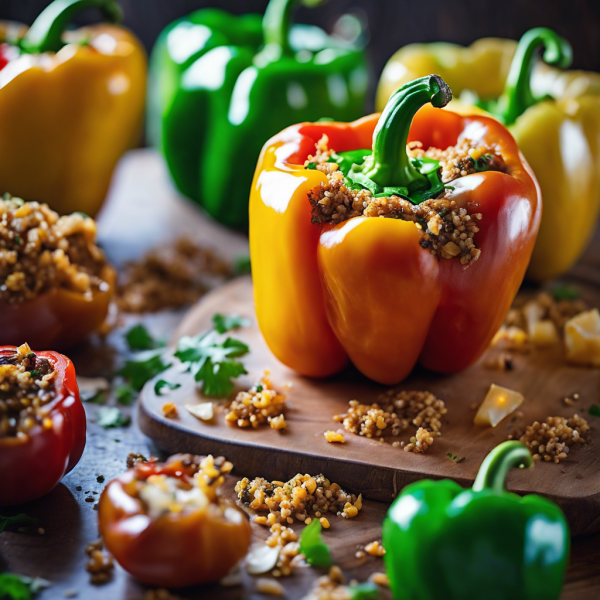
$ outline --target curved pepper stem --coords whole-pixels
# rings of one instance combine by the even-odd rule
[[[476,477],[472,490],[478,492],[485,489],[498,493],[502,493],[506,491],[505,481],[509,470],[514,467],[527,468],[533,464],[533,459],[531,454],[527,447],[521,443],[516,441],[508,441],[500,444],[490,452],[483,462]]]
[[[77,12],[89,8],[98,8],[110,22],[120,22],[122,18],[122,10],[117,0],[55,0],[41,12],[22,40],[20,45],[23,52],[30,53],[57,52],[65,45],[62,38],[65,30],[73,17]]]
[[[290,54],[292,51],[289,40],[291,24],[291,17],[294,7],[298,0],[270,0],[265,12],[262,23],[264,41],[265,45],[276,45],[280,47],[283,53]],[[319,4],[324,0],[301,0],[304,5],[311,7]]]
[[[435,108],[441,108],[447,105],[452,98],[452,92],[446,83],[437,75],[431,75],[407,83],[392,95],[378,120],[373,136],[373,153],[366,161],[362,173],[376,183],[384,187],[402,186],[407,188],[411,191],[418,188],[428,188],[429,180],[412,166],[407,151],[407,138],[412,121],[417,111],[429,101]]]
[[[507,125],[513,124],[525,110],[536,103],[541,99],[535,97],[531,89],[531,78],[538,48],[544,48],[543,58],[546,63],[563,68],[568,67],[572,61],[572,49],[568,41],[549,28],[540,27],[532,29],[525,33],[520,40],[509,71],[503,94],[498,100],[495,113]]]

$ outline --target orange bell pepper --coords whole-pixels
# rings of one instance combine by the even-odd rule
[[[381,146],[377,139],[395,107],[389,103],[378,125],[379,115],[372,115],[351,123],[317,122],[291,126],[270,140],[264,147],[257,166],[250,196],[250,244],[256,312],[259,326],[270,349],[281,362],[307,376],[322,377],[340,372],[350,359],[362,374],[382,384],[395,384],[405,379],[417,362],[434,371],[452,373],[467,368],[483,353],[501,324],[517,292],[530,259],[541,218],[541,196],[537,182],[508,130],[494,119],[478,115],[465,116],[424,105],[400,134],[384,141],[405,153],[405,142],[420,141],[424,147],[447,148],[466,138],[497,149],[505,161],[505,172],[493,171],[474,173],[454,180],[446,196],[462,208],[473,202],[482,215],[477,236],[480,258],[466,269],[459,260],[439,260],[419,244],[422,235],[413,223],[396,219],[355,217],[335,225],[311,223],[309,192],[328,180],[322,171],[305,168],[306,157],[315,153],[315,144],[326,134],[331,149],[341,152]],[[399,181],[381,185],[405,185]],[[441,79],[431,75],[428,82]]]

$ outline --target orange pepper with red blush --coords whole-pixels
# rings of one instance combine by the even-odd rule
[[[481,115],[461,115],[443,108],[452,96],[442,79],[433,75],[406,84],[391,97],[383,113],[348,123],[323,122],[294,125],[267,142],[258,161],[250,197],[250,246],[257,318],[262,333],[274,356],[291,368],[312,378],[337,374],[351,361],[365,376],[384,384],[395,384],[406,378],[417,363],[439,373],[452,373],[465,369],[480,357],[503,321],[523,279],[533,248],[540,223],[542,204],[538,183],[508,130],[495,120]],[[457,210],[477,215],[477,259],[465,263],[458,258],[446,259],[432,252],[427,224],[397,218],[374,218],[360,215],[338,222],[316,222],[310,198],[330,184],[327,174],[313,163],[316,146],[323,138],[334,151],[328,161],[338,163],[347,190],[366,190],[374,200],[403,202],[410,207],[444,198]],[[474,147],[492,148],[503,163],[493,171],[483,157],[472,160],[475,171],[444,184],[436,161],[409,155],[406,143],[420,142],[423,148],[446,149],[467,141]]]

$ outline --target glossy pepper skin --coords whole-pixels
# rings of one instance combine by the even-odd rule
[[[363,114],[367,81],[366,61],[362,51],[329,37],[321,29],[301,25],[289,26],[295,0],[271,0],[264,16],[249,14],[238,18],[217,9],[200,10],[169,25],[161,34],[153,50],[151,59],[149,105],[149,136],[152,142],[161,147],[174,182],[179,191],[199,204],[214,218],[228,226],[241,229],[248,228],[248,198],[254,166],[264,143],[283,128],[294,123],[326,117],[342,120],[352,120]]]
[[[536,495],[519,496],[506,491],[505,480],[510,467],[530,467],[533,461],[529,450],[518,442],[504,442],[495,448],[484,461],[472,489],[465,489],[450,480],[435,481],[424,480],[408,485],[393,503],[383,524],[383,544],[386,550],[384,558],[394,600],[470,600],[484,597],[490,600],[555,600],[559,598],[569,555],[569,530],[563,513],[555,503]]]
[[[538,281],[550,280],[566,272],[579,259],[594,233],[600,208],[600,74],[581,71],[565,71],[550,66],[566,67],[570,63],[571,51],[568,43],[552,31],[545,28],[536,28],[526,33],[518,44],[511,40],[481,39],[468,48],[442,43],[409,45],[398,51],[386,65],[379,84],[377,98],[378,107],[384,106],[390,94],[408,80],[434,72],[443,77],[457,95],[465,92],[461,99],[467,102],[476,101],[507,125],[538,179],[544,200],[544,215],[527,275],[530,279]],[[536,60],[536,52],[540,47],[544,49],[544,62]]]
[[[116,283],[116,273],[108,264],[101,273],[101,278],[105,283],[104,287],[87,295],[63,288],[57,288],[43,294],[32,300],[13,304],[0,302],[0,342],[4,344],[18,344],[25,339],[33,348],[48,347],[63,349],[71,347],[82,340],[90,333],[99,329],[106,319]]]
[[[0,22],[0,81],[0,188],[14,195],[48,204],[62,214],[78,211],[94,216],[98,212],[105,198],[114,168],[121,155],[138,141],[143,123],[146,81],[146,59],[140,43],[129,31],[111,24],[101,24],[73,31],[64,32],[72,16],[84,8],[97,7],[109,21],[119,20],[121,12],[117,0],[55,0],[39,16],[30,29],[6,22]]]
[[[0,506],[20,504],[43,496],[52,490],[64,476],[76,466],[84,450],[86,438],[86,421],[85,412],[80,399],[74,366],[66,356],[53,351],[35,351],[36,356],[47,359],[58,373],[53,380],[57,398],[43,408],[48,410],[47,416],[52,422],[50,429],[36,424],[25,437],[0,437]],[[0,351],[0,359],[14,355],[18,349],[14,346],[1,346]]]
[[[452,373],[468,367],[481,355],[504,319],[520,285],[533,247],[542,211],[538,186],[509,132],[493,118],[461,115],[427,106],[415,111],[437,94],[426,88],[440,78],[432,76],[407,84],[404,90],[416,90],[407,113],[392,97],[382,116],[372,115],[351,123],[305,123],[288,128],[265,145],[257,166],[250,199],[250,242],[256,312],[260,329],[272,352],[281,362],[307,376],[324,377],[341,371],[350,359],[364,375],[385,385],[401,382],[418,362],[435,372]],[[479,172],[453,181],[450,197],[460,208],[474,202],[484,217],[478,222],[477,244],[481,251],[480,258],[465,269],[459,260],[438,259],[420,245],[421,235],[413,223],[396,219],[355,217],[337,225],[312,225],[308,193],[327,179],[322,172],[305,168],[304,163],[324,134],[329,137],[329,147],[337,152],[377,147],[381,166],[406,164],[406,141],[421,141],[425,147],[448,147],[464,136],[484,144],[497,144],[507,164],[507,172]],[[389,184],[404,185],[403,174],[392,170]],[[393,113],[400,117],[399,127],[394,118],[387,119]]]
[[[142,502],[130,492],[137,482],[155,474],[162,474],[189,479],[192,474],[182,461],[181,455],[174,455],[163,465],[152,463],[142,463],[109,482],[101,496],[99,504],[99,529],[107,548],[125,570],[137,579],[145,583],[171,588],[179,588],[216,581],[224,576],[247,552],[250,542],[251,530],[246,517],[238,508],[215,498],[208,506],[185,514],[172,512],[166,513],[155,519],[150,518]]]

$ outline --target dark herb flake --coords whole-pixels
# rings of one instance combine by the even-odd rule
[[[241,327],[245,327],[251,324],[249,320],[236,314],[228,315],[217,313],[212,318],[213,327],[218,333],[222,334],[234,329]]]
[[[163,395],[162,391],[164,388],[168,388],[170,390],[178,389],[182,384],[169,382],[161,379],[157,381],[154,387],[155,394],[159,396]]]

